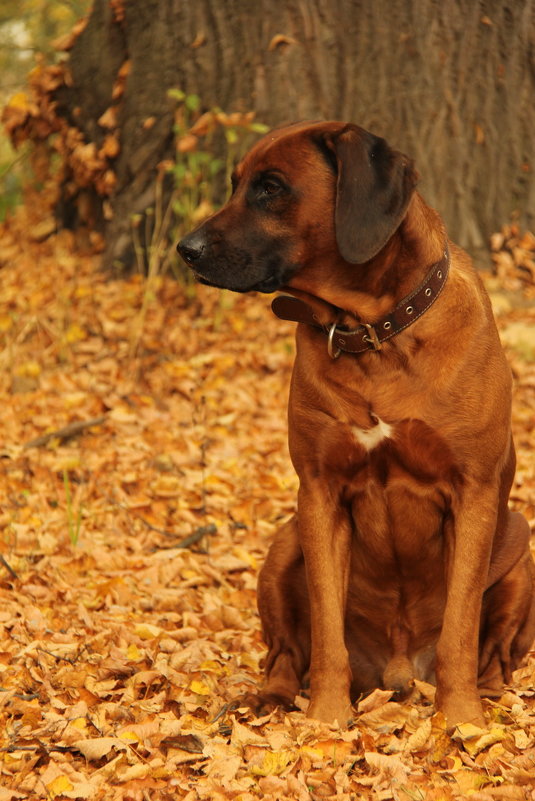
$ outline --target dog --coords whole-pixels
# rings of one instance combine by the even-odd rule
[[[291,704],[304,685],[310,691],[309,717],[345,726],[352,716],[352,701],[379,686],[407,697],[416,678],[436,683],[435,706],[444,713],[450,729],[463,722],[484,726],[481,695],[498,694],[535,639],[535,570],[529,547],[530,530],[524,517],[507,509],[515,468],[515,453],[511,435],[511,379],[485,290],[467,254],[448,239],[443,222],[415,189],[419,177],[412,160],[357,125],[340,122],[313,122],[281,127],[264,136],[235,168],[229,202],[178,244],[178,251],[202,283],[239,292],[285,292],[272,302],[277,316],[298,322],[288,410],[290,455],[300,482],[295,516],[276,533],[259,577],[258,605],[268,650],[265,684],[251,702],[258,712]]]

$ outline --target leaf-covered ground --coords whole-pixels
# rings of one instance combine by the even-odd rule
[[[293,326],[274,319],[265,296],[230,296],[198,287],[192,295],[170,279],[109,280],[98,271],[98,257],[81,253],[69,232],[51,236],[47,220],[36,223],[23,208],[0,232],[0,553],[0,722],[0,799],[74,799],[154,801],[161,799],[378,799],[535,799],[535,653],[499,700],[485,703],[488,731],[461,728],[451,739],[432,705],[433,687],[418,682],[410,701],[400,704],[379,690],[360,702],[352,730],[344,731],[308,720],[301,711],[255,719],[245,710],[228,711],[228,703],[260,682],[263,651],[255,600],[257,574],[273,531],[293,511],[296,483],[286,448],[286,399],[293,355]],[[511,503],[535,523],[535,468],[530,444],[535,423],[534,310],[530,302],[534,246],[509,234],[494,241],[498,276],[486,277],[515,379],[514,430],[520,459]]]

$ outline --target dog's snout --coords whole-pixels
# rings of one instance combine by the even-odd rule
[[[193,232],[185,237],[178,243],[177,248],[178,252],[187,264],[193,265],[201,259],[205,250],[206,244],[205,239],[201,232]]]

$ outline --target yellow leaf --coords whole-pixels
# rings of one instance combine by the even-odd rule
[[[89,285],[80,285],[75,288],[73,295],[75,298],[80,299],[93,295],[94,291],[93,287]]]
[[[506,735],[506,731],[505,727],[500,727],[492,727],[490,731],[485,733],[474,740],[470,739],[463,743],[465,750],[473,757],[489,746],[502,741]]]
[[[442,712],[438,712],[431,718],[432,726],[432,732],[434,740],[434,746],[430,757],[432,762],[441,762],[449,753],[451,749],[451,740],[447,732],[446,720]]]
[[[76,728],[83,730],[85,730],[87,726],[87,722],[85,718],[81,717],[70,721],[70,725]]]
[[[243,332],[246,322],[243,317],[232,317],[230,321],[233,330],[237,335]]]
[[[67,329],[63,337],[63,341],[68,344],[73,344],[76,342],[83,340],[87,338],[87,333],[78,323],[72,323]]]
[[[22,760],[20,753],[12,754],[7,753],[2,756],[4,764],[12,769],[12,770],[20,765]]]
[[[30,108],[29,98],[25,92],[18,92],[11,96],[8,102],[8,107],[15,108],[26,111]]]
[[[140,650],[136,644],[130,644],[127,649],[127,657],[129,661],[134,661],[134,662],[138,661],[143,658],[143,654]]]
[[[261,764],[251,766],[250,771],[253,775],[265,776],[276,775],[280,775],[296,757],[291,751],[280,751],[278,752],[266,751]]]
[[[456,772],[454,777],[463,795],[469,797],[472,793],[477,791],[487,785],[496,783],[496,778],[499,782],[503,782],[503,777],[496,777],[488,775],[483,775],[474,771],[473,769],[466,768]]]
[[[139,738],[134,732],[126,730],[119,733],[119,735],[118,735],[120,739],[126,742],[139,742]]]
[[[318,748],[311,746],[305,745],[300,748],[300,754],[308,758],[313,762],[321,761],[324,757],[324,754],[322,750]]]
[[[192,680],[189,686],[191,691],[198,695],[206,696],[211,694],[211,690],[208,685],[203,682],[199,680]]]
[[[463,743],[468,740],[477,738],[487,734],[487,730],[475,725],[471,723],[464,723],[456,726],[454,733],[452,735],[452,739],[461,740]]]
[[[48,793],[51,799],[57,796],[62,795],[66,792],[73,790],[73,786],[70,780],[66,775],[62,774],[62,775],[56,777],[53,781],[46,785]]]
[[[259,669],[259,657],[252,654],[245,653],[240,656],[239,660],[239,664],[250,668],[256,671]]]
[[[154,625],[147,623],[139,623],[135,628],[133,632],[143,640],[148,640],[156,638],[164,633],[164,630]]]
[[[199,666],[199,670],[208,672],[212,672],[221,675],[227,672],[227,668],[220,663],[214,660],[204,660]]]
[[[189,568],[183,568],[180,572],[180,574],[183,578],[187,580],[192,579],[200,579],[200,577],[199,572],[193,569]]]
[[[233,550],[234,555],[246,563],[254,570],[258,570],[258,564],[255,558],[251,553],[241,546],[235,546]]]
[[[15,372],[17,376],[26,377],[36,377],[40,375],[41,370],[40,366],[37,362],[33,360],[29,360],[21,364],[16,368]]]
[[[3,333],[7,331],[12,327],[13,321],[11,316],[7,315],[2,315],[0,318],[0,333]]]
[[[450,773],[454,773],[462,769],[464,765],[460,757],[453,755],[448,755],[443,758],[440,762],[443,767],[443,771],[439,772]]]
[[[85,401],[87,397],[87,393],[80,391],[76,391],[78,392],[64,393],[62,397],[63,403],[66,408],[77,408]]]

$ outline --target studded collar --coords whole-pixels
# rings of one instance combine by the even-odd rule
[[[343,311],[338,308],[335,320],[327,325],[323,325],[314,311],[313,304],[309,305],[304,299],[286,295],[277,296],[272,303],[272,311],[281,319],[309,324],[324,331],[327,336],[328,353],[334,360],[343,352],[355,354],[371,350],[378,351],[382,349],[382,343],[396,335],[411,325],[431,307],[441,292],[445,284],[449,269],[449,252],[446,245],[441,259],[433,265],[420,285],[410,294],[401,300],[393,310],[372,325],[364,323],[359,325],[356,329],[348,330],[336,325]]]

